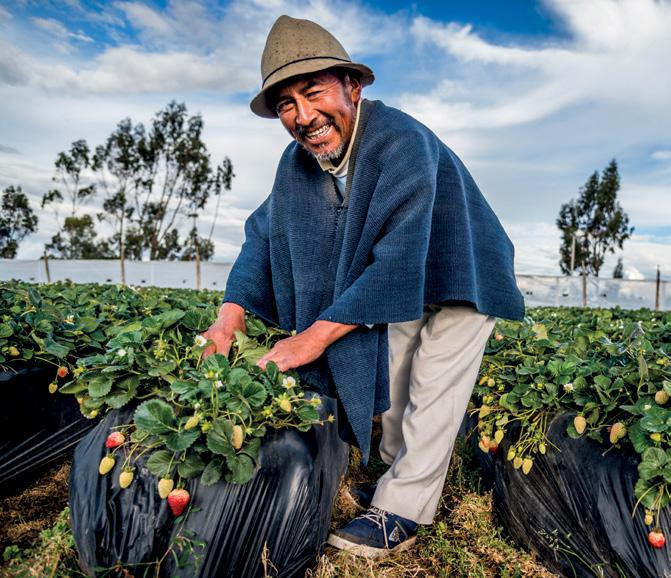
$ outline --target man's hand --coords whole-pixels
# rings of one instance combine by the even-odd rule
[[[235,331],[241,331],[246,334],[245,315],[244,308],[234,303],[224,303],[219,310],[217,319],[202,335],[207,339],[211,340],[215,343],[207,347],[203,353],[204,358],[216,352],[227,356],[231,346],[235,339]]]
[[[317,321],[304,331],[296,335],[277,342],[270,352],[269,352],[258,361],[257,365],[264,370],[268,361],[273,361],[281,372],[299,367],[318,359],[329,345],[356,328],[358,325],[348,325],[326,321]]]

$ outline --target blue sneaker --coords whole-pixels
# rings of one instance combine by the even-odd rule
[[[342,528],[331,533],[327,541],[331,546],[368,558],[376,558],[383,557],[391,553],[407,549],[415,544],[418,525],[414,522],[392,513],[380,509],[373,506],[364,514],[356,518]]]

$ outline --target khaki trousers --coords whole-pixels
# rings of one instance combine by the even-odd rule
[[[381,458],[391,466],[378,482],[372,505],[422,524],[431,524],[437,509],[454,444],[476,380],[487,340],[496,320],[469,307],[434,307],[419,320],[389,325],[390,373],[391,408],[382,415],[383,436],[380,446]]]

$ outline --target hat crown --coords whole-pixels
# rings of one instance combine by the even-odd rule
[[[290,64],[311,59],[324,58],[329,58],[349,63],[352,62],[348,54],[338,40],[329,32],[318,24],[309,20],[293,18],[283,14],[277,20],[269,32],[261,61],[261,72],[264,85],[269,78],[277,71]]]

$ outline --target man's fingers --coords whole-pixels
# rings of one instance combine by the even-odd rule
[[[203,358],[206,358],[214,353],[219,353],[223,355],[227,356],[230,350],[233,340],[231,339],[223,340],[212,337],[207,335],[205,332],[202,336],[208,339],[212,342],[203,352]]]

